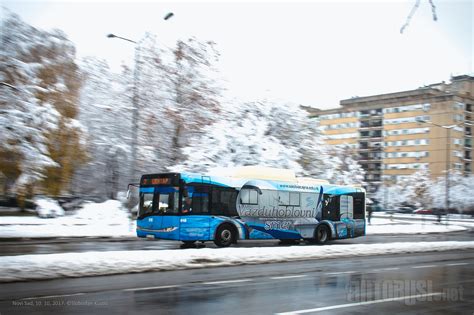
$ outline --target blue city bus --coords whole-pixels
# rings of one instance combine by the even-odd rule
[[[241,176],[211,176],[188,173],[163,173],[142,175],[139,188],[139,205],[137,221],[137,236],[143,238],[151,237],[157,239],[176,240],[188,245],[198,242],[213,241],[218,247],[228,247],[239,240],[258,239],[278,239],[284,242],[302,240],[312,243],[322,244],[333,239],[352,238],[365,235],[365,190],[360,187],[331,185],[326,181],[290,176],[254,176],[250,178]]]

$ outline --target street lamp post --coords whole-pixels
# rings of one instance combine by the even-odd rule
[[[448,217],[450,202],[449,194],[450,192],[450,151],[451,133],[451,129],[455,128],[457,125],[444,126],[429,121],[423,120],[418,120],[418,122],[433,125],[441,128],[446,129],[447,134],[446,151],[446,172],[445,183],[446,181],[445,190],[445,201],[446,223],[448,226]]]
[[[131,148],[132,152],[131,156],[132,160],[131,163],[130,178],[130,182],[133,182],[136,173],[137,157],[138,134],[139,104],[139,80],[140,68],[139,70],[140,62],[140,43],[136,41],[123,37],[113,34],[108,34],[107,37],[110,38],[115,38],[130,42],[135,45],[134,70],[134,78],[133,91],[132,102],[133,106],[132,115],[132,141]],[[168,20],[175,15],[171,11],[164,16],[164,20]]]
[[[138,131],[139,99],[138,95],[139,77],[140,51],[140,47],[139,43],[130,39],[112,34],[108,34],[107,37],[110,38],[116,38],[136,44],[135,45],[134,70],[134,79],[133,88],[132,105],[133,103],[132,112],[132,126],[131,155],[131,160],[130,175],[129,182],[133,182],[136,172],[137,147],[138,137]]]

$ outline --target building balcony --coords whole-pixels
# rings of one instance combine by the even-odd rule
[[[383,136],[373,136],[367,139],[370,141],[375,141],[379,142],[383,141]]]
[[[378,158],[374,157],[365,157],[363,158],[359,157],[358,160],[360,162],[366,163],[375,162],[380,162],[384,159],[381,157]]]
[[[359,129],[362,130],[376,130],[384,128],[382,124],[378,125],[378,124],[376,125],[365,125],[365,126],[363,125],[359,126]]]
[[[381,120],[383,118],[383,114],[363,114],[359,116],[359,120],[364,121],[377,120]]]
[[[370,184],[374,184],[379,185],[377,184],[382,184],[382,180],[380,179],[365,179],[366,182]]]
[[[360,137],[365,139],[376,138],[383,138],[383,135],[380,133],[368,133],[370,134],[364,133],[360,133]]]
[[[371,170],[369,169],[364,170],[366,171],[366,174],[377,174],[381,175],[382,174],[382,170],[378,170],[374,169]]]

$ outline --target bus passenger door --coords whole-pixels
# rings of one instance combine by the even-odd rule
[[[354,223],[353,201],[353,197],[348,195],[341,195],[340,198],[340,221],[344,223],[347,231],[346,233],[346,237],[354,237],[355,224]]]
[[[210,228],[209,205],[209,186],[205,185],[194,186],[188,187],[188,197],[192,200],[190,209],[183,210],[182,215],[180,218],[180,240],[184,241],[189,240],[210,240]]]
[[[365,229],[366,225],[365,218],[365,193],[361,192],[357,192],[359,193],[353,193],[354,206],[354,210],[355,232],[355,236],[360,236],[365,235]]]
[[[176,188],[167,186],[155,187],[155,202],[159,215],[153,217],[153,228],[158,238],[174,240],[178,239],[179,235],[179,225],[178,208],[177,204],[178,198]]]

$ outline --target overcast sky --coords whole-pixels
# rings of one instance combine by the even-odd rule
[[[296,103],[322,108],[337,107],[341,99],[413,89],[428,84],[449,80],[451,75],[473,74],[473,1],[446,1],[434,0],[439,21],[433,21],[428,0],[421,0],[420,7],[403,34],[399,31],[416,1],[301,1],[297,3],[286,1],[262,1],[257,3],[249,1],[171,1],[23,1],[2,0],[2,5],[21,16],[28,24],[44,29],[60,28],[75,43],[79,57],[91,55],[106,59],[113,69],[118,69],[121,63],[133,64],[133,44],[105,37],[109,32],[139,41],[147,31],[156,34],[162,45],[171,47],[176,40],[193,36],[203,40],[214,40],[221,55],[220,68],[228,84],[229,94],[250,100],[265,97],[284,99]],[[176,15],[165,22],[163,16],[170,11]]]

